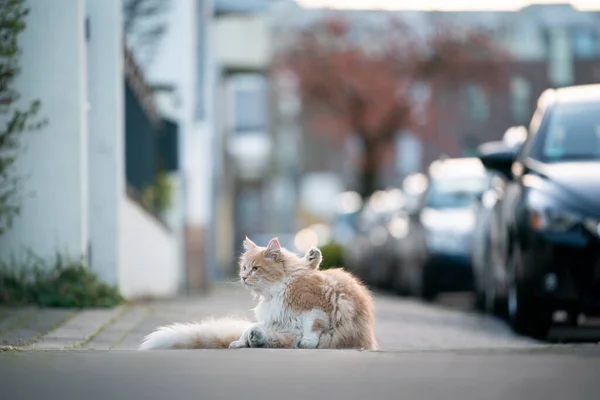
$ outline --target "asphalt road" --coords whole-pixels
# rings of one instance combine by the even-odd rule
[[[109,352],[76,351],[66,352],[7,352],[0,354],[0,398],[4,400],[63,399],[239,399],[281,400],[352,399],[427,399],[462,400],[467,399],[508,400],[597,399],[600,392],[600,348],[592,346],[570,348],[561,347],[514,350],[489,350],[386,352],[274,350],[254,349],[241,350],[142,352],[131,351]]]

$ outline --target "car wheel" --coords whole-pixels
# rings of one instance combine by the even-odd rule
[[[409,285],[408,285],[404,269],[398,260],[395,265],[392,283],[392,290],[397,294],[403,296],[409,294],[410,290],[408,289]]]
[[[435,277],[432,265],[426,263],[423,267],[422,272],[420,288],[420,297],[424,300],[428,302],[434,301],[438,293],[437,285],[435,279]]]
[[[392,290],[394,287],[394,282],[396,270],[396,263],[394,258],[390,256],[390,259],[382,266],[383,270],[380,276],[381,276],[379,284],[380,287],[385,290]]]
[[[510,274],[507,301],[507,308],[509,321],[514,331],[518,333],[542,340],[546,339],[550,328],[552,324],[552,309],[544,301],[529,294],[524,290],[515,273],[521,261],[519,250],[514,250],[511,256]]]
[[[480,288],[476,284],[475,291],[475,300],[474,305],[476,310],[482,312],[486,313],[486,297],[485,292],[482,292]]]
[[[474,305],[476,310],[484,313],[491,314],[488,303],[489,299],[488,279],[487,275],[488,275],[483,266],[480,269],[480,274],[484,275],[478,279],[475,273],[473,279],[475,299]]]
[[[498,298],[497,291],[496,283],[494,278],[488,275],[486,277],[484,292],[484,310],[487,314],[492,315],[506,319],[507,315],[506,300]]]
[[[398,279],[398,275],[400,274],[399,267],[399,263],[397,257],[392,256],[390,262],[387,273],[387,280],[386,284],[388,289],[392,291],[396,291],[396,283]]]

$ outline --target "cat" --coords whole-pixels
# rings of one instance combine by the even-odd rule
[[[259,292],[259,304],[255,310],[257,320],[262,321],[249,327],[239,340],[231,344],[231,347],[295,347],[290,345],[294,339],[301,338],[296,347],[305,348],[353,348],[376,349],[377,345],[374,334],[374,323],[372,299],[370,293],[357,279],[343,269],[317,270],[322,258],[320,251],[309,251],[305,257],[311,268],[298,267],[297,256],[280,247],[278,240],[273,238],[265,250],[247,239],[244,243],[245,250],[240,263],[240,276],[245,285],[252,291]]]
[[[167,326],[160,327],[154,332],[145,337],[139,347],[139,350],[165,349],[208,348],[228,348],[232,342],[236,342],[253,322],[245,318],[222,317],[220,318],[209,318],[197,323],[177,323]],[[305,268],[315,270],[319,268],[322,260],[322,255],[320,250],[315,247],[311,247],[305,254],[301,260]],[[288,337],[286,340],[287,347],[293,347],[294,339]]]
[[[240,278],[245,286],[259,298],[259,304],[254,310],[258,323],[232,318],[209,319],[198,324],[177,324],[161,328],[145,337],[140,346],[140,350],[187,348],[267,347],[282,348],[354,348],[377,349],[373,326],[374,322],[372,299],[368,290],[352,275],[341,269],[318,270],[322,260],[322,253],[316,248],[310,249],[302,258],[282,248],[276,238],[271,240],[266,248],[259,247],[247,238],[244,242],[244,252],[240,261]]]
[[[272,239],[266,248],[261,248],[246,237],[244,244],[244,253],[240,260],[240,278],[243,284],[260,299],[254,311],[258,322],[249,327],[240,338],[228,347],[233,348],[254,347],[317,348],[321,334],[329,329],[330,319],[325,307],[319,302],[320,288],[314,288],[308,279],[320,265],[322,258],[320,250],[311,247],[302,259],[282,248],[277,239]]]

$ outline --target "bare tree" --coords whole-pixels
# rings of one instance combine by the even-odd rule
[[[299,32],[296,41],[288,48],[278,53],[276,68],[284,68],[294,71],[298,78],[304,111],[312,115],[314,123],[311,128],[318,134],[336,132],[341,135],[352,134],[359,138],[362,145],[360,192],[366,197],[375,190],[378,171],[399,130],[410,127],[413,122],[414,105],[413,93],[416,83],[423,82],[433,85],[449,85],[471,81],[487,86],[501,85],[504,81],[503,76],[506,59],[504,54],[488,35],[477,31],[460,31],[447,27],[440,27],[428,37],[421,37],[400,19],[391,19],[371,32],[362,32],[361,36],[355,35],[349,22],[342,18],[327,18],[312,24]]]
[[[171,5],[171,0],[124,0],[124,30],[127,42],[131,50],[136,54],[137,62],[144,66],[148,65],[153,61],[157,47],[167,30],[167,24],[165,16]]]

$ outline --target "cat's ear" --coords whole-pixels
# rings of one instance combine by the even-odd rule
[[[273,237],[267,246],[266,251],[267,255],[271,258],[275,259],[276,261],[279,257],[281,252],[281,246],[278,240],[278,238],[274,238]]]
[[[248,251],[257,247],[257,245],[247,237],[245,237],[245,239],[243,242],[243,247],[244,251]]]

